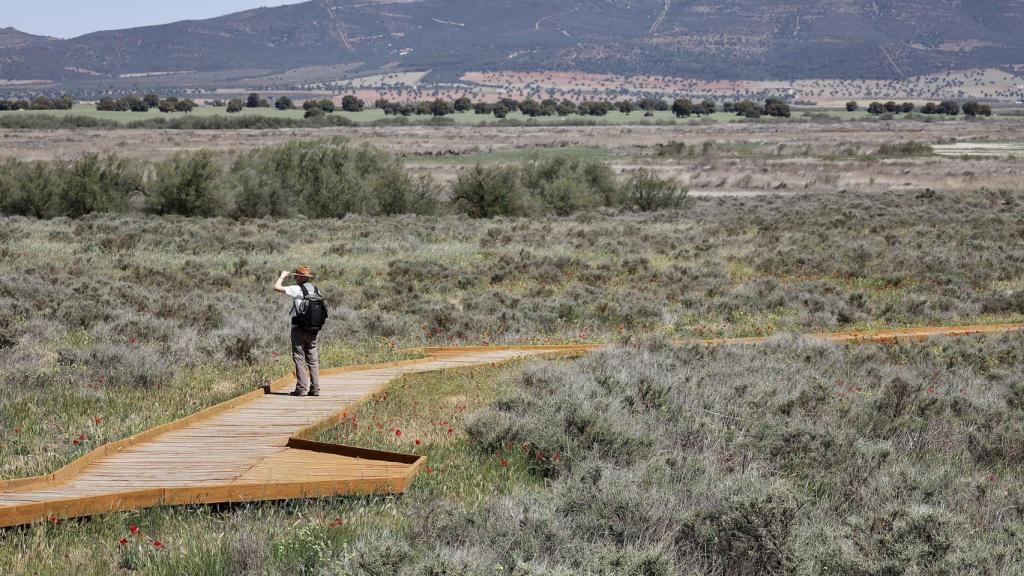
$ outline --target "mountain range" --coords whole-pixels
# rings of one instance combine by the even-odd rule
[[[60,83],[94,82],[177,73],[204,74],[211,84],[237,76],[279,75],[288,70],[326,68],[354,75],[429,69],[433,80],[452,81],[467,71],[568,71],[723,79],[877,78],[894,79],[939,71],[1024,63],[1024,0],[723,0],[313,0],[299,4],[250,10],[213,18],[137,28],[96,32],[68,40],[29,35],[10,28],[0,29],[0,80],[42,79]]]

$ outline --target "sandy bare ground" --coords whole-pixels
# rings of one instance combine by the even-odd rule
[[[31,160],[74,159],[87,152],[112,153],[139,160],[160,160],[182,151],[208,149],[236,156],[254,148],[292,141],[339,137],[376,146],[403,157],[410,171],[449,181],[475,162],[515,162],[528,153],[583,152],[607,161],[620,173],[644,167],[675,178],[696,192],[708,195],[825,192],[881,192],[924,189],[947,191],[1018,189],[1024,181],[1024,145],[1020,145],[1024,124],[1017,121],[984,122],[794,123],[776,124],[718,123],[665,126],[502,127],[354,127],[323,129],[210,131],[130,130],[0,131],[0,158]],[[875,154],[881,145],[915,141],[933,146],[937,155],[900,158],[879,157]],[[672,142],[685,144],[684,154],[659,155],[659,147]]]
[[[1024,158],[1024,134],[1020,134],[1022,141],[1012,142],[959,142],[934,146],[935,153],[942,156],[959,157],[1013,157]]]

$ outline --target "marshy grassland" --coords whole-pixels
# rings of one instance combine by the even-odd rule
[[[70,130],[37,142],[24,132],[4,131],[6,163],[0,163],[0,205],[38,209],[34,216],[0,215],[0,478],[49,472],[94,447],[246,392],[287,372],[287,303],[269,289],[278,272],[304,262],[313,267],[333,312],[324,335],[324,364],[333,366],[408,358],[408,349],[426,345],[604,342],[612,347],[579,359],[539,360],[404,378],[312,439],[425,454],[428,464],[404,496],[150,510],[36,524],[0,532],[0,566],[9,574],[492,575],[1018,574],[1024,571],[1024,336],[1017,334],[886,345],[813,343],[795,333],[892,327],[1024,321],[1024,196],[1020,157],[941,157],[929,148],[951,140],[1006,141],[1014,132],[1005,124],[958,123],[957,131],[923,122],[911,132],[808,126],[578,128],[351,130],[342,144],[301,131],[225,132],[219,140],[198,135],[192,151],[180,132],[104,131],[91,152],[119,151],[123,171],[107,159],[84,167],[85,133]],[[707,348],[672,344],[674,338],[781,334],[764,346]],[[206,154],[207,196],[182,195],[184,166]],[[294,204],[296,198],[351,202],[342,214],[323,219]],[[671,194],[642,210],[643,194],[675,179]],[[180,214],[197,199],[212,198],[211,217]],[[51,194],[44,202],[23,192],[30,185]],[[323,159],[323,170],[306,170],[310,157]],[[402,190],[385,205],[378,192]],[[803,178],[800,191],[777,186]],[[289,170],[263,169],[255,157]],[[642,168],[647,189],[631,180]]]

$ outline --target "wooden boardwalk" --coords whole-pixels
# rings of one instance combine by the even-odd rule
[[[359,494],[402,492],[425,461],[424,457],[311,442],[300,438],[314,426],[327,424],[398,377],[410,374],[506,362],[527,356],[579,354],[598,348],[597,344],[595,345],[450,348],[425,348],[426,358],[386,364],[323,370],[321,379],[322,395],[318,398],[297,398],[280,394],[292,389],[294,377],[288,376],[271,385],[272,395],[257,391],[200,412],[186,418],[101,447],[48,476],[0,481],[0,528],[20,525],[55,516],[63,518],[163,505],[238,502]],[[832,341],[884,341],[1024,330],[1024,323],[983,326],[932,328],[814,335]],[[761,343],[768,338],[693,340],[687,342],[714,345]]]

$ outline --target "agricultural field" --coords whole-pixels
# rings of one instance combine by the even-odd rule
[[[700,98],[725,99],[759,98],[769,95],[785,94],[799,101],[814,102],[818,106],[841,107],[849,100],[859,101],[865,105],[872,100],[915,101],[953,99],[977,99],[1016,104],[1024,100],[1024,88],[1020,68],[1009,66],[1005,68],[976,68],[907,77],[899,80],[868,80],[829,78],[816,78],[792,80],[743,80],[733,79],[709,80],[663,76],[625,76],[565,71],[530,72],[514,71],[467,72],[459,78],[473,87],[469,93],[478,98],[522,97],[561,97],[614,98],[621,94],[652,94],[664,96],[682,93]]]
[[[1024,336],[1019,333],[895,344],[821,344],[800,333],[1024,321],[1024,190],[1016,120],[978,122],[698,122],[644,126],[365,126],[278,130],[0,130],[0,229],[0,480],[48,472],[96,447],[257,388],[289,371],[286,302],[270,290],[277,273],[303,262],[313,267],[333,312],[323,337],[323,364],[334,366],[416,357],[415,346],[596,342],[610,345],[585,357],[529,361],[405,377],[311,439],[427,455],[428,463],[405,495],[238,505],[164,508],[42,523],[0,532],[0,564],[8,574],[491,575],[1019,574],[1024,568],[1024,383]],[[763,347],[680,345],[678,339],[774,335]],[[29,186],[54,193],[43,218],[20,215]],[[209,194],[211,216],[185,215],[184,191]],[[399,189],[425,202],[385,206],[379,195]],[[640,183],[661,189],[675,183],[661,203],[644,204]],[[113,199],[87,186],[89,169],[122,195]],[[306,199],[348,209],[323,219],[306,207]],[[467,193],[478,187],[507,193],[491,206]],[[182,174],[201,174],[209,185],[189,189]],[[97,193],[108,201],[83,211],[79,201]]]

